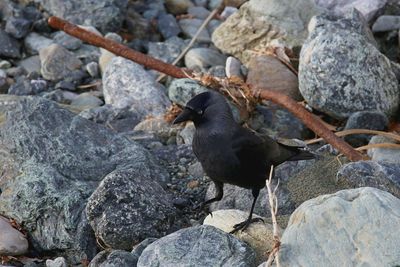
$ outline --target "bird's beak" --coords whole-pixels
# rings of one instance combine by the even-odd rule
[[[189,109],[185,108],[175,119],[173,122],[173,124],[175,124],[183,122],[190,120],[191,120],[192,116],[191,111]]]

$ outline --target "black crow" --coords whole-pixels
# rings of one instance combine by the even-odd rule
[[[204,202],[202,206],[221,200],[223,196],[223,184],[227,183],[252,190],[253,201],[248,219],[245,221],[235,225],[232,233],[242,229],[246,229],[248,225],[256,220],[251,218],[257,198],[261,189],[265,186],[271,165],[276,166],[286,161],[292,161],[315,158],[313,154],[309,152],[301,150],[297,147],[288,146],[280,143],[267,136],[260,137],[248,129],[241,126],[235,122],[231,109],[224,97],[220,93],[209,91],[197,95],[190,100],[186,105],[184,109],[173,122],[174,124],[186,121],[193,121],[196,128],[192,145],[194,153],[200,162],[206,174],[211,178],[215,185],[216,189],[216,193],[215,197]]]

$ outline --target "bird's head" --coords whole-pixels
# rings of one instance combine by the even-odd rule
[[[176,118],[173,123],[175,124],[187,121],[194,121],[195,125],[199,125],[204,122],[213,120],[217,118],[222,115],[231,114],[231,110],[224,97],[218,93],[212,91],[208,91],[199,94],[195,96],[190,100],[189,100],[184,109]]]

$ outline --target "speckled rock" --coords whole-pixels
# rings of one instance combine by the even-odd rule
[[[168,95],[170,100],[182,106],[185,106],[186,104],[191,98],[200,93],[207,91],[208,89],[198,84],[197,82],[187,78],[183,79],[176,79],[172,81],[168,88]]]
[[[80,68],[82,63],[76,56],[63,47],[57,44],[53,44],[49,46],[40,50],[39,54],[41,63],[41,74],[45,79],[53,81],[57,81],[69,75],[73,71]],[[60,64],[61,61],[64,64]]]
[[[370,22],[375,16],[380,11],[384,8],[388,0],[316,0],[316,4],[333,12],[338,15],[342,15],[351,10],[355,8],[362,13],[365,18]]]
[[[124,11],[128,2],[127,0],[100,0],[94,1],[86,0],[82,1],[78,0],[37,0],[45,10],[51,14],[62,18],[76,24],[82,24],[96,27],[98,29],[103,32],[114,31],[119,30],[122,25]]]
[[[355,188],[362,187],[372,187],[389,192],[400,199],[400,164],[398,163],[383,162],[365,161],[359,161],[357,162],[353,162],[346,164],[340,168],[337,174],[337,182],[345,184],[349,184],[350,186]]]
[[[20,48],[20,43],[6,32],[1,29],[0,30],[0,57],[11,58],[19,58],[21,57]]]
[[[355,9],[344,18],[325,15],[314,17],[309,26],[310,34],[301,51],[299,70],[299,90],[309,105],[336,118],[343,119],[358,111],[371,110],[379,110],[390,116],[397,110],[399,102],[399,92],[397,79],[391,68],[390,62],[375,46],[370,39],[370,32],[367,28],[361,14]],[[369,62],[367,68],[364,62]],[[344,49],[335,49],[340,47]]]
[[[168,180],[168,174],[156,164],[149,152],[136,143],[118,135],[110,129],[85,119],[57,106],[54,102],[37,97],[2,96],[0,110],[3,118],[0,130],[0,142],[2,149],[0,160],[3,172],[0,184],[0,213],[15,219],[27,230],[32,248],[39,253],[66,257],[70,264],[80,263],[82,259],[92,258],[96,252],[96,244],[94,236],[86,217],[85,209],[86,201],[102,179],[117,169],[134,170],[144,176],[162,181]]]
[[[400,200],[387,192],[372,188],[365,187],[356,189],[344,190],[331,195],[323,195],[302,204],[291,216],[288,226],[284,232],[281,240],[280,257],[280,262],[282,266],[328,266],[393,266],[400,262],[400,254],[398,248],[400,244],[398,237],[400,233]]]
[[[162,238],[154,242],[145,249],[139,259],[137,267],[174,266],[180,265],[185,266],[239,266],[248,267],[255,266],[255,253],[248,245],[232,236],[212,226],[197,226],[183,229]]]
[[[212,40],[215,45],[226,54],[230,54],[236,57],[246,64],[253,55],[251,51],[265,48],[275,39],[281,40],[289,47],[300,47],[303,43],[307,36],[307,25],[312,16],[318,13],[317,7],[312,0],[301,1],[281,0],[252,0],[242,5],[237,13],[233,14],[214,31],[212,36]]]
[[[115,57],[108,65],[103,76],[103,91],[106,104],[111,104],[118,108],[122,108],[129,107],[130,110],[137,112],[139,117],[143,118],[149,115],[154,116],[162,115],[170,104],[170,102],[161,85],[155,82],[153,78],[140,65],[121,57]]]
[[[158,237],[165,235],[167,230],[170,228],[175,214],[172,202],[162,187],[149,176],[141,172],[140,169],[130,169],[128,170],[117,170],[106,176],[92,195],[89,200],[86,209],[90,223],[95,231],[97,237],[105,244],[115,249],[122,249],[129,250],[137,243],[149,236]]]

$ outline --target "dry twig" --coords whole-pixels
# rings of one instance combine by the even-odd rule
[[[139,52],[133,50],[123,45],[90,32],[68,22],[57,17],[49,17],[49,25],[54,28],[61,30],[90,44],[106,49],[115,54],[129,59],[147,67],[169,75],[175,78],[186,78],[192,76],[191,70],[184,70],[180,68],[145,55]],[[295,101],[289,97],[279,92],[268,90],[268,88],[252,88],[244,83],[240,91],[253,102],[260,102],[260,97],[266,100],[270,100],[282,106],[291,112],[303,122],[307,126],[316,133],[341,152],[348,158],[353,161],[362,160],[362,155],[345,142],[336,136],[328,129],[324,125],[321,120],[310,113]],[[215,78],[210,76],[208,78],[214,86],[210,88],[220,90],[221,85]],[[242,99],[242,94],[238,94],[234,96]],[[250,89],[251,96],[245,91]],[[246,105],[248,101],[245,101]]]
[[[398,134],[387,132],[374,130],[364,129],[348,129],[350,130],[345,130],[338,132],[335,133],[336,136],[341,137],[349,135],[358,134],[368,134],[379,135],[393,139],[400,142],[400,135]],[[324,140],[323,138],[316,138],[318,139],[314,139],[308,140],[307,139],[306,144],[312,144],[320,142]]]
[[[189,43],[185,48],[179,55],[172,63],[172,65],[176,65],[185,55],[188,51],[193,45],[202,31],[215,16],[221,8],[223,4],[221,4],[221,5],[212,11],[204,21],[198,29],[193,37]],[[167,74],[162,74],[157,78],[157,82],[160,82],[166,75]]]
[[[279,256],[280,243],[281,245],[280,238],[279,228],[276,217],[278,209],[278,200],[276,194],[277,189],[279,185],[279,179],[277,183],[273,191],[272,188],[272,179],[274,170],[274,166],[272,164],[270,171],[269,177],[266,181],[266,185],[268,193],[268,197],[270,208],[273,230],[273,246],[272,250],[269,255],[268,259],[266,263],[266,266],[270,267],[275,260],[277,267],[281,266],[280,265]]]

